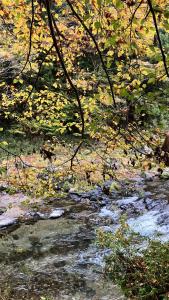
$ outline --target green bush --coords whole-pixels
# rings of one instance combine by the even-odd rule
[[[114,234],[101,231],[98,232],[98,241],[100,246],[112,249],[111,250],[111,254],[105,258],[106,263],[105,274],[121,287],[127,297],[134,299],[169,299],[169,243],[160,243],[160,241],[144,240],[137,234],[132,232],[124,222],[121,226]],[[146,243],[146,247],[143,248],[143,243]]]

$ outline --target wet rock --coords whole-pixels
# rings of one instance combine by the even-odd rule
[[[76,202],[79,202],[80,201],[83,194],[84,193],[81,193],[77,191],[73,188],[70,188],[69,191],[69,197]]]
[[[102,189],[99,187],[97,187],[97,188],[87,192],[88,193],[85,193],[81,196],[84,198],[89,198],[91,202],[92,201],[96,201],[101,200],[102,196]]]
[[[159,209],[159,210],[163,209],[167,206],[168,202],[167,200],[159,200],[148,198],[147,197],[144,201],[145,207],[148,210]]]
[[[8,217],[10,218],[6,217],[3,217],[5,218],[1,218],[0,221],[0,228],[2,228],[7,227],[16,223],[17,221],[17,219],[15,218],[10,217],[12,218]]]
[[[93,203],[92,205],[95,205],[96,203],[96,207],[99,207],[107,204],[110,202],[110,198],[104,193],[101,187],[98,187],[94,189],[87,192],[77,192],[73,190],[75,189],[70,189],[69,192],[70,198],[77,202],[88,203],[88,204]]]
[[[124,210],[125,210],[129,207],[131,207],[131,205],[134,206],[134,203],[140,198],[137,196],[131,196],[133,197],[129,197],[121,199],[117,201],[118,207]]]
[[[65,266],[66,265],[66,261],[64,260],[59,260],[61,261],[57,261],[53,263],[54,267],[57,268],[61,268]]]
[[[145,205],[145,200],[146,199],[142,198],[140,199],[139,199],[133,203],[133,208],[134,206],[135,210],[141,214],[141,213],[145,213],[143,212],[147,210],[147,209]]]
[[[149,191],[144,191],[144,197],[148,197],[152,195],[153,194]]]
[[[76,190],[74,188],[70,188],[69,193],[71,194],[75,193],[76,195]]]
[[[104,193],[102,191],[101,187],[97,187],[96,189],[91,190],[87,192],[77,192],[71,189],[69,191],[70,198],[77,202],[82,202],[82,203],[86,202],[86,201],[90,203],[91,202],[95,202],[99,204],[99,203],[101,204],[103,199],[104,204],[108,199],[106,199]]]
[[[39,212],[32,212],[29,214],[34,220],[38,220],[45,219],[45,215]]]
[[[161,215],[159,217],[157,221],[158,224],[161,225],[168,225],[169,223],[169,211],[165,213],[164,213]]]
[[[108,204],[110,202],[110,198],[106,196],[103,196],[100,203],[100,206],[104,206]]]
[[[64,209],[55,209],[49,216],[50,219],[55,219],[60,217],[63,216],[64,212],[65,213]]]
[[[120,213],[119,215],[119,211],[115,210],[117,211],[112,211],[108,209],[105,207],[103,208],[102,208],[99,214],[100,217],[105,218],[109,218],[115,221],[117,221],[117,218],[118,220]]]

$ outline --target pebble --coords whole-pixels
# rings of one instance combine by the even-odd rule
[[[55,209],[49,216],[49,218],[53,219],[61,217],[65,212],[64,209]]]

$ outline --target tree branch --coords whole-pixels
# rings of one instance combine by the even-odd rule
[[[169,74],[166,58],[163,48],[161,40],[159,31],[157,23],[157,21],[154,9],[153,10],[153,6],[151,0],[147,0],[149,6],[153,19],[154,24],[156,31],[157,37],[159,44],[160,49],[162,57],[165,70],[167,76],[169,79]]]
[[[52,17],[50,9],[50,0],[46,0],[46,7],[48,18],[49,25],[51,36],[52,37],[54,46],[58,57],[65,75],[66,78],[76,97],[79,109],[80,117],[81,117],[82,127],[81,133],[82,137],[82,140],[84,137],[84,130],[85,128],[84,115],[82,107],[81,102],[77,89],[73,83],[69,75],[66,67],[60,50],[58,44],[55,34],[55,30],[54,29]]]
[[[106,75],[110,88],[111,94],[113,101],[115,107],[116,107],[116,103],[114,94],[113,87],[109,74],[103,59],[102,54],[100,50],[97,42],[95,38],[90,30],[85,24],[81,18],[75,10],[72,4],[69,0],[66,0],[66,1],[75,17],[77,18],[87,33],[88,33],[92,40],[95,46],[101,61],[103,69]]]

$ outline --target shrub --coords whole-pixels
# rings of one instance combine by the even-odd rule
[[[103,247],[110,248],[111,252],[112,253],[105,258],[106,263],[105,274],[121,287],[127,297],[131,297],[133,299],[169,299],[169,243],[159,243],[161,242],[147,239],[145,240],[137,234],[132,232],[124,222],[119,229],[114,234],[101,231],[99,231],[98,236],[99,244]]]

